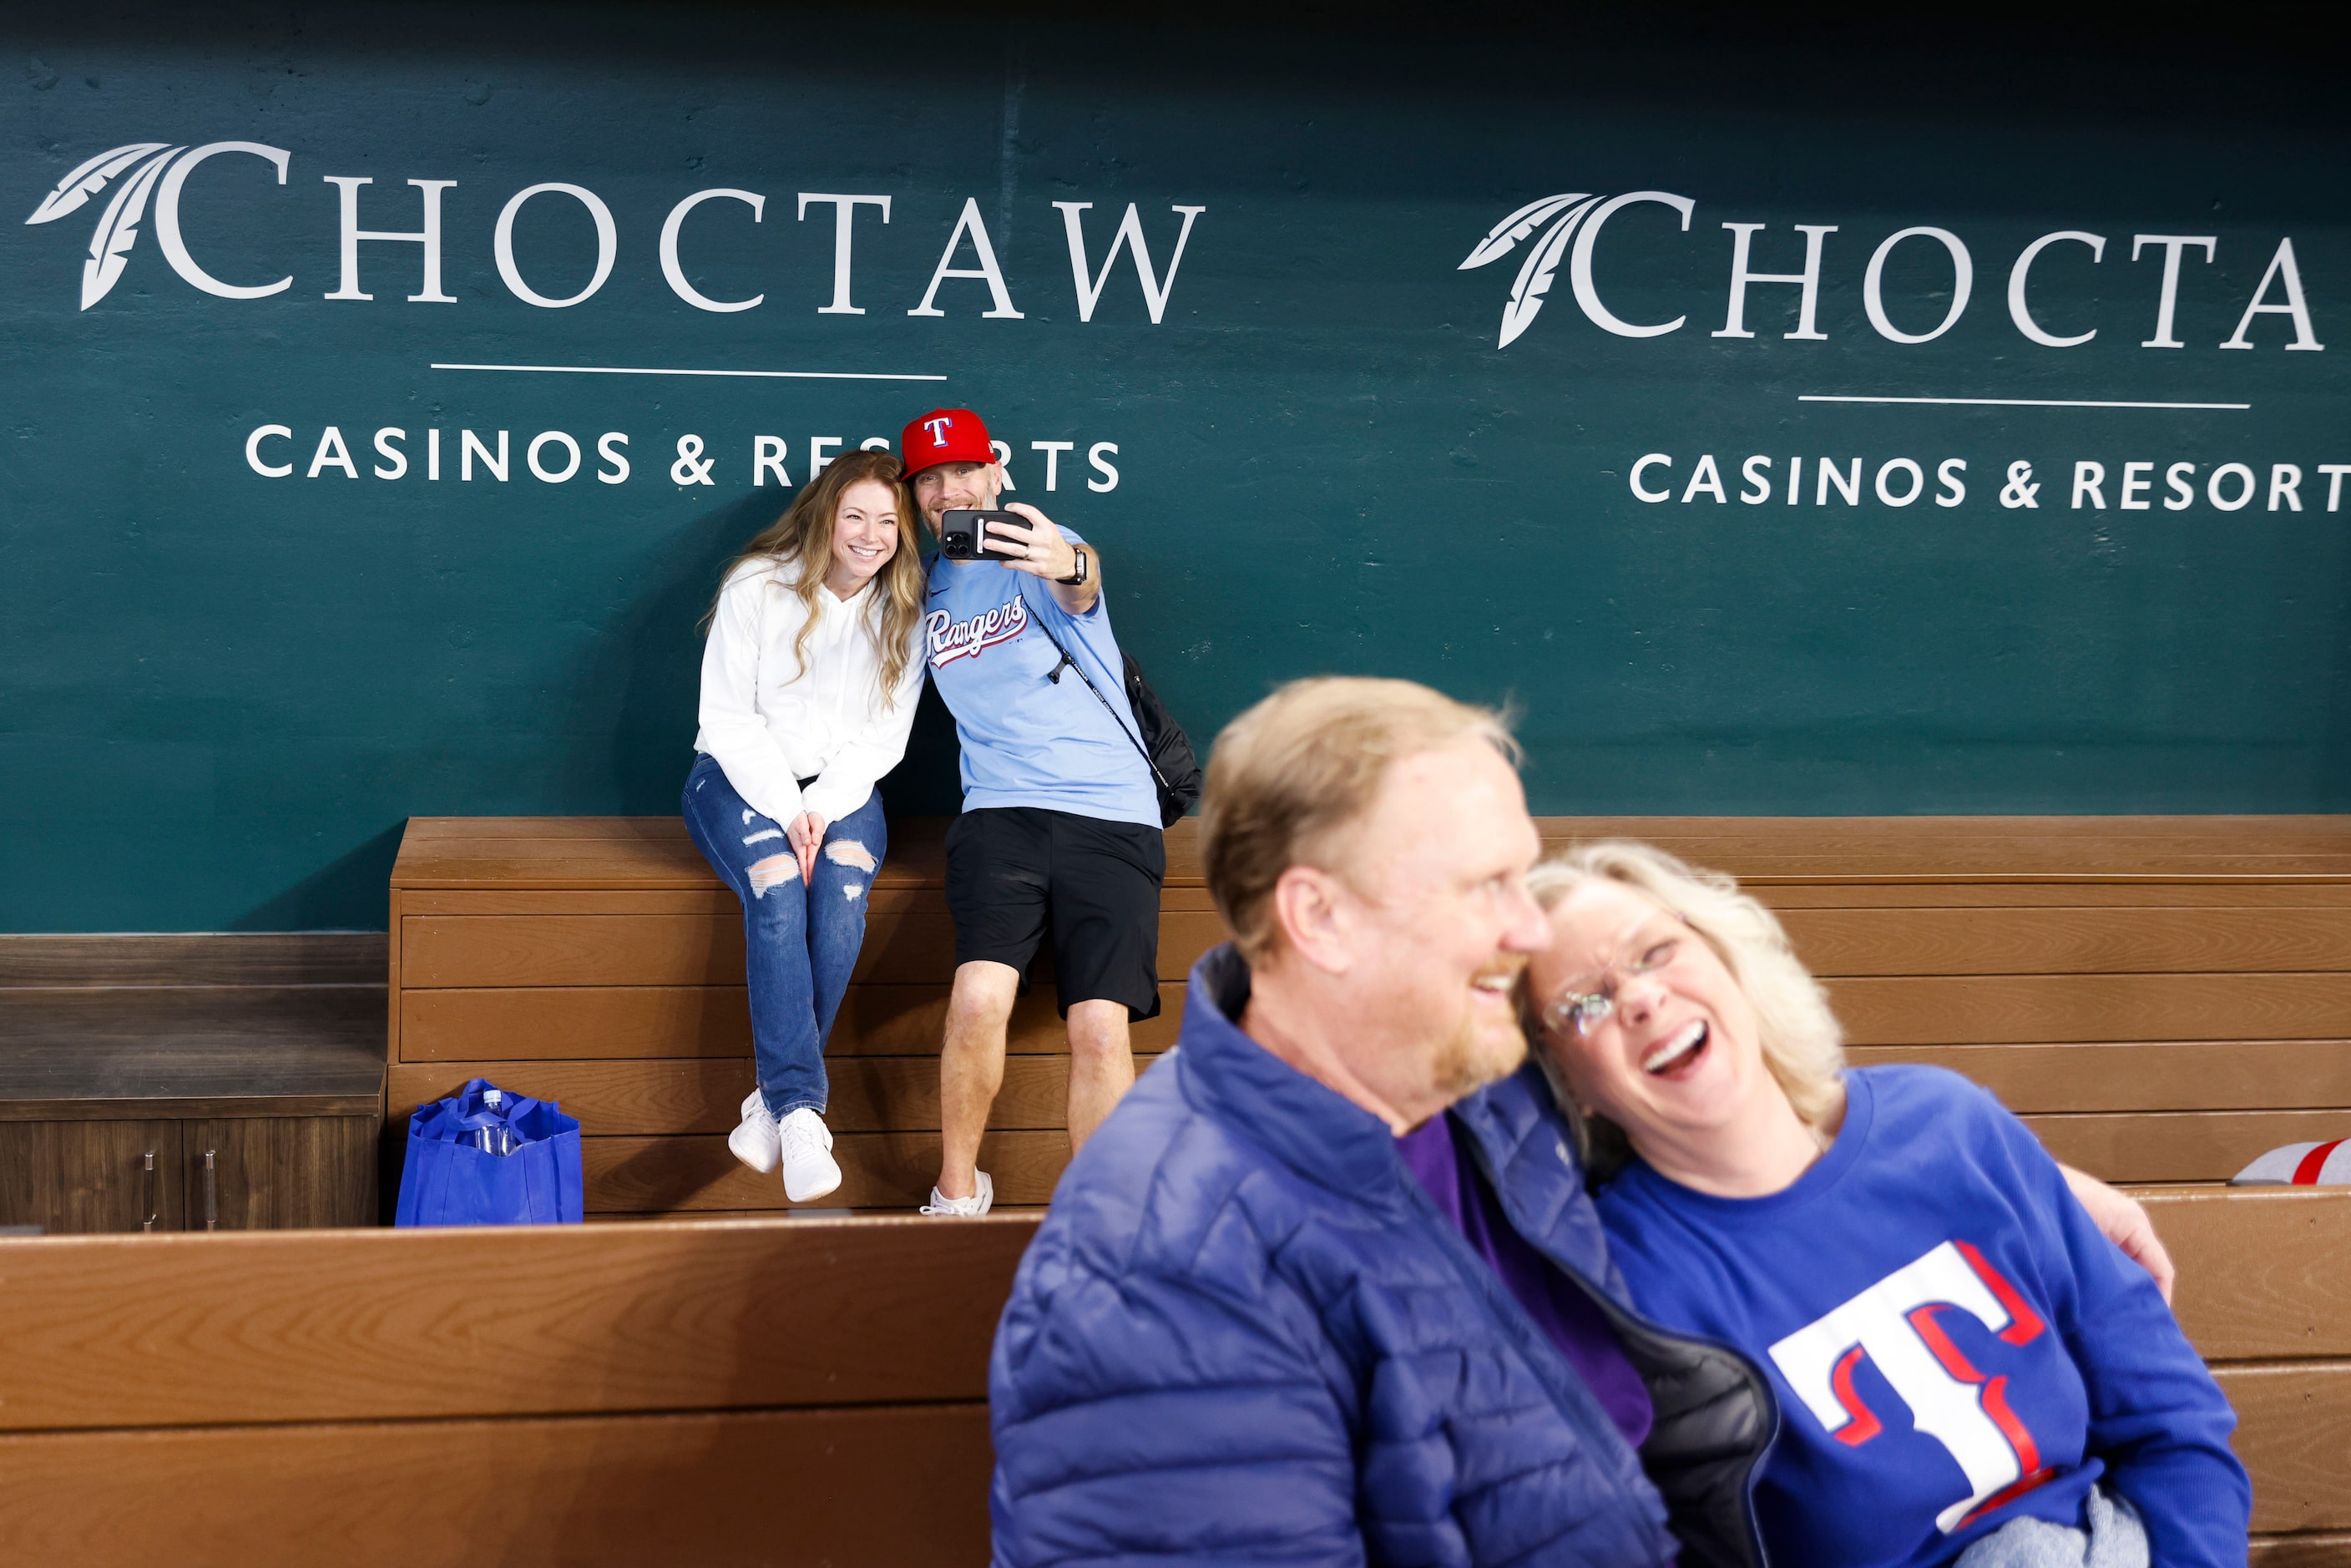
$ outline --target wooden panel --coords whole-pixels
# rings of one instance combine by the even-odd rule
[[[611,987],[428,990],[401,992],[402,1058],[409,1061],[678,1057],[749,1057],[750,1035],[745,991],[739,985],[695,988]],[[948,990],[946,986],[850,986],[827,1047],[828,1056],[935,1054],[942,1038]],[[1034,988],[1015,1006],[1008,1048],[1014,1054],[1066,1051],[1066,1037],[1050,988]],[[1134,1026],[1133,1040],[1137,1051],[1172,1049],[1186,988],[1179,983],[1161,986],[1162,1015]]]
[[[1784,921],[1800,957],[1818,976],[1984,975],[2282,972],[2351,969],[2351,907],[2327,910],[2102,909],[1791,910]]]
[[[0,1296],[10,1350],[0,1362],[0,1430],[485,1416],[982,1398],[993,1325],[1034,1222],[995,1218],[949,1224],[911,1219],[299,1232],[11,1241]]]
[[[572,1061],[496,1061],[404,1065],[393,1070],[390,1089],[392,1119],[402,1124],[417,1104],[454,1093],[469,1077],[482,1076],[515,1092],[559,1102],[591,1135],[726,1133],[737,1124],[741,1103],[756,1084],[753,1062],[747,1056],[725,1059]],[[831,1095],[826,1122],[832,1132],[935,1131],[939,1127],[938,1064],[935,1057],[850,1058],[828,1062]],[[991,1110],[988,1126],[1014,1130],[1056,1130],[1065,1124],[1068,1063],[1064,1055],[1008,1056],[1004,1082]],[[1147,1055],[1137,1060],[1138,1071],[1156,1059]]]
[[[781,1208],[786,1206],[779,1176],[757,1175],[736,1160],[719,1136],[597,1137],[582,1139],[587,1207],[593,1211]],[[843,1186],[820,1202],[826,1207],[914,1210],[927,1201],[940,1165],[940,1139],[935,1132],[841,1134],[832,1150],[844,1174]],[[979,1166],[991,1173],[999,1202],[1021,1206],[1046,1205],[1069,1155],[1067,1136],[1061,1131],[990,1132],[983,1140]]]
[[[2185,858],[2206,852],[2351,853],[2351,820],[2342,815],[2268,816],[2179,815],[2168,816],[1644,817],[1547,817],[1534,819],[1545,840],[1632,838],[1680,848],[1748,848],[1781,852],[1810,852],[1843,849],[1907,852],[1928,866],[1949,854],[1991,846],[2046,847],[2069,852],[2090,865],[2105,845],[2160,849]]]
[[[2351,912],[2351,885],[2343,883],[2246,879],[2235,881],[2043,882],[1906,882],[1785,883],[1759,884],[1748,890],[1774,909],[1834,908],[2115,907],[2119,908],[2308,908]]]
[[[718,889],[722,886],[675,817],[580,821],[580,831],[523,831],[513,819],[460,819],[472,830],[461,835],[435,831],[412,818],[392,874],[392,884],[404,888],[481,886]],[[874,884],[882,888],[943,885],[945,819],[915,819],[893,822],[889,847]]]
[[[379,1115],[361,1116],[248,1117],[189,1122],[183,1139],[183,1187],[189,1229],[203,1230],[211,1216],[221,1231],[368,1226],[376,1223]],[[208,1205],[204,1155],[214,1154]]]
[[[1840,842],[1916,844],[1926,850],[1948,843],[1968,844],[1996,835],[2055,841],[2137,839],[2191,844],[2199,841],[2351,849],[2351,820],[2341,815],[2228,814],[2177,815],[1638,816],[1541,817],[1534,820],[1546,837],[1625,837],[1653,840],[1678,837],[1815,845]]]
[[[2255,1536],[2251,1542],[2250,1568],[2351,1568],[2351,1533],[2330,1532],[2298,1536]]]
[[[2010,1110],[2019,1113],[2351,1108],[2351,1040],[2305,1040],[2030,1045],[1867,1047],[1848,1050],[1848,1061],[1858,1067],[1899,1061],[1947,1067],[1991,1090]]]
[[[2053,1156],[2106,1180],[2116,1182],[2204,1182],[2226,1180],[2263,1152],[2289,1143],[2351,1136],[2351,1110],[2056,1115],[2026,1115],[2022,1118]]]
[[[1157,967],[1162,981],[1180,982],[1186,979],[1191,968],[1207,951],[1228,938],[1221,918],[1211,910],[1204,912],[1177,911],[1167,908],[1164,901],[1158,934]]]
[[[385,937],[373,932],[246,933],[52,935],[43,934],[0,935],[0,987],[371,985],[381,981]]]
[[[739,922],[689,915],[407,916],[403,920],[402,989],[447,987],[701,985],[739,984],[745,972],[744,938]]]
[[[401,1060],[402,1024],[400,979],[402,956],[400,937],[402,925],[403,892],[395,884],[388,890],[388,916],[385,1058],[387,1065]]]
[[[2232,1445],[2254,1479],[2252,1528],[2262,1532],[2351,1529],[2351,1363],[2335,1361],[2219,1367],[2214,1374],[2241,1419]]]
[[[705,889],[542,890],[538,889],[402,889],[402,910],[408,915],[622,915],[643,914],[721,915],[739,920],[739,904],[732,891],[716,883]]]
[[[2207,1361],[2351,1356],[2351,1316],[2343,1307],[2351,1298],[2351,1189],[2223,1189],[2189,1193],[2139,1195],[2179,1270],[2173,1308],[2184,1330]]]
[[[365,1114],[381,1104],[382,991],[374,985],[312,986],[131,986],[0,989],[0,1120],[256,1113]]]
[[[160,1563],[333,1563],[340,1568],[514,1568],[594,1563],[829,1563],[842,1568],[984,1563],[989,1547],[987,1492],[992,1461],[985,1405],[959,1404],[857,1411],[800,1411],[0,1437],[0,1500],[13,1558],[86,1568],[152,1568]]]
[[[1605,835],[1646,838],[1698,862],[1744,876],[2013,877],[2283,875],[2351,877],[2351,834],[2340,818],[1541,819],[1538,825],[1554,843]],[[675,818],[412,820],[392,878],[396,885],[692,886],[711,881]],[[938,884],[945,819],[894,821],[883,885]],[[1173,824],[1167,834],[1169,882],[1178,886],[1198,883],[1196,819]],[[528,866],[563,864],[558,877],[533,878]]]
[[[176,1121],[0,1122],[0,1225],[39,1225],[53,1235],[141,1231],[152,1194],[157,1231],[176,1230],[183,1223],[181,1173],[182,1124]],[[151,1154],[154,1164],[152,1182],[144,1162]]]
[[[2250,976],[2166,975],[1847,978],[1826,982],[1834,1006],[1854,1044],[1969,1044],[2091,1041],[2337,1039],[2351,1036],[2351,975],[2290,974]]]
[[[741,915],[732,906],[724,914],[405,915],[402,988],[565,986],[688,986],[740,983],[745,965]],[[956,971],[954,925],[941,895],[933,890],[876,890],[872,895],[866,934],[854,977],[860,983],[948,983]],[[1164,980],[1182,980],[1201,953],[1225,938],[1221,922],[1213,913],[1176,911],[1161,915],[1159,974]],[[575,901],[611,895],[574,894]]]

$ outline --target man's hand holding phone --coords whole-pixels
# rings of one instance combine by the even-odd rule
[[[1014,503],[1002,509],[1028,520],[1025,528],[998,518],[985,521],[982,548],[987,554],[1001,557],[1006,566],[1050,581],[1074,576],[1077,566],[1077,547],[1069,542],[1055,524],[1037,508],[1022,503]]]

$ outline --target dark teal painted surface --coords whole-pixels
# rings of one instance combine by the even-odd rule
[[[378,925],[397,825],[408,815],[667,811],[688,763],[699,613],[725,555],[781,506],[750,481],[753,437],[783,436],[799,479],[810,436],[885,436],[933,402],[977,405],[1015,446],[1019,493],[1104,545],[1119,625],[1177,713],[1203,737],[1280,678],[1332,669],[1404,674],[1521,709],[1535,807],[1554,812],[2305,811],[2351,808],[2346,523],[2317,465],[2350,461],[2351,236],[2344,122],[2288,59],[2258,70],[2193,57],[2102,79],[2069,61],[1858,46],[1840,55],[1663,37],[1578,51],[1565,34],[1510,57],[1442,37],[1118,32],[1045,21],[944,30],[915,57],[896,28],[787,13],[409,11],[373,23],[338,13],[12,21],[0,87],[0,930],[274,928]],[[78,309],[82,264],[110,189],[57,223],[22,222],[75,164],[117,145],[230,140],[286,150],[287,184],[254,156],[221,155],[189,175],[181,210],[188,254],[231,284],[294,283],[268,298],[215,298],[174,275],[149,214],[110,291]],[[1655,204],[1625,210],[1594,247],[1593,287],[1620,319],[1687,325],[1641,340],[1603,332],[1559,279],[1522,337],[1495,341],[1525,246],[1486,268],[1458,267],[1498,219],[1546,193],[1645,190],[1691,199],[1689,232]],[[544,181],[590,188],[614,216],[615,267],[584,304],[535,308],[500,281],[492,232],[508,197]],[[1950,229],[1973,258],[1973,298],[1947,336],[1905,346],[1869,325],[1861,284],[1878,242],[1914,225]],[[1055,201],[1084,201],[1092,267],[1131,201],[1163,274],[1183,205],[1203,207],[1157,326],[1125,256],[1083,322]],[[336,300],[338,204],[328,175],[363,176],[362,227],[415,229],[418,178],[456,181],[444,197],[444,304],[417,302],[418,246],[362,245],[363,301]],[[1723,339],[1733,222],[1763,224],[1752,267],[1793,271],[1802,224],[1828,225],[1815,341],[1794,341],[1796,288],[1755,285],[1744,340]],[[559,195],[524,208],[514,247],[532,287],[569,295],[592,272],[593,228]],[[943,282],[936,318],[912,318],[966,198],[976,198],[1021,319],[989,319],[984,282]],[[434,371],[434,361],[939,373],[935,384]],[[1914,334],[1943,316],[1953,274],[1933,241],[1909,241],[1886,267],[1886,314]],[[655,241],[673,204],[710,186],[764,193],[764,221],[721,199],[685,221],[688,280],[751,311],[698,311],[664,282]],[[2105,235],[2105,260],[2062,243],[2033,271],[2031,303],[2050,331],[2099,335],[2077,349],[2030,344],[2009,319],[2008,269],[2027,242],[2060,229]],[[2321,351],[2294,351],[2287,316],[2255,317],[2248,350],[2220,350],[2287,237]],[[1822,404],[1804,393],[2250,402],[2249,412]],[[799,192],[889,194],[855,229],[854,316],[819,313],[833,294],[832,210],[794,220]],[[2161,260],[2129,260],[2134,234],[2212,235],[2216,259],[2183,263],[2174,350],[2151,349]],[[1962,506],[1881,504],[1869,477],[1897,458],[1966,461]],[[952,738],[935,722],[885,791],[895,810],[952,809]],[[2121,511],[2116,487],[2127,461],[2197,464],[2189,509]],[[1679,497],[1708,453],[1736,496],[1741,459],[1772,455],[1771,504]],[[511,479],[455,477],[463,430],[511,432]],[[568,483],[531,478],[521,448],[551,429],[589,449]],[[2230,461],[2256,469],[2264,493],[2233,514],[2203,499],[2207,476]],[[1819,458],[1865,459],[1862,503],[1813,505]],[[1631,464],[1670,454],[1673,501],[1635,499]],[[408,476],[373,478],[378,427],[407,429]],[[2105,511],[2065,505],[2077,460],[2105,465]],[[628,433],[629,480],[596,484],[595,436]],[[362,476],[303,472],[331,423]],[[685,435],[717,460],[709,486],[670,482]],[[291,477],[256,475],[243,445],[266,423],[297,432],[263,448]],[[2301,512],[2265,506],[2275,464],[2302,467]],[[1998,504],[2014,461],[2042,483],[2033,509]],[[1115,443],[1116,488],[1084,488],[1093,443]],[[1032,440],[1074,441],[1049,496]],[[444,477],[420,475],[431,427],[443,430]],[[1782,501],[1789,456],[1806,458],[1802,506]]]

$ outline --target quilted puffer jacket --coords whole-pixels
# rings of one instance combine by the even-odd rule
[[[1567,1125],[1532,1067],[1451,1111],[1517,1228],[1600,1302],[1656,1400],[1656,1431],[1636,1457],[1578,1375],[1404,1166],[1387,1124],[1283,1063],[1233,1026],[1248,998],[1248,969],[1228,947],[1196,967],[1178,1051],[1153,1067],[1072,1163],[1019,1271],[991,1357],[994,1562],[1000,1568],[1072,1564],[1338,1564],[1626,1568],[1675,1562],[1687,1568],[1762,1568],[1748,1500],[1751,1476],[1776,1427],[1769,1386],[1752,1364],[1727,1348],[1665,1333],[1632,1312],[1582,1181]]]

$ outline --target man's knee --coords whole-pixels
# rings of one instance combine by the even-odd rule
[[[949,1001],[948,1024],[951,1031],[960,1029],[1004,1029],[1008,1022],[1019,994],[1019,972],[1006,964],[975,960],[957,967]]]
[[[1070,1048],[1073,1056],[1126,1054],[1130,1049],[1129,1009],[1122,1002],[1095,999],[1072,1004],[1066,1018]]]

